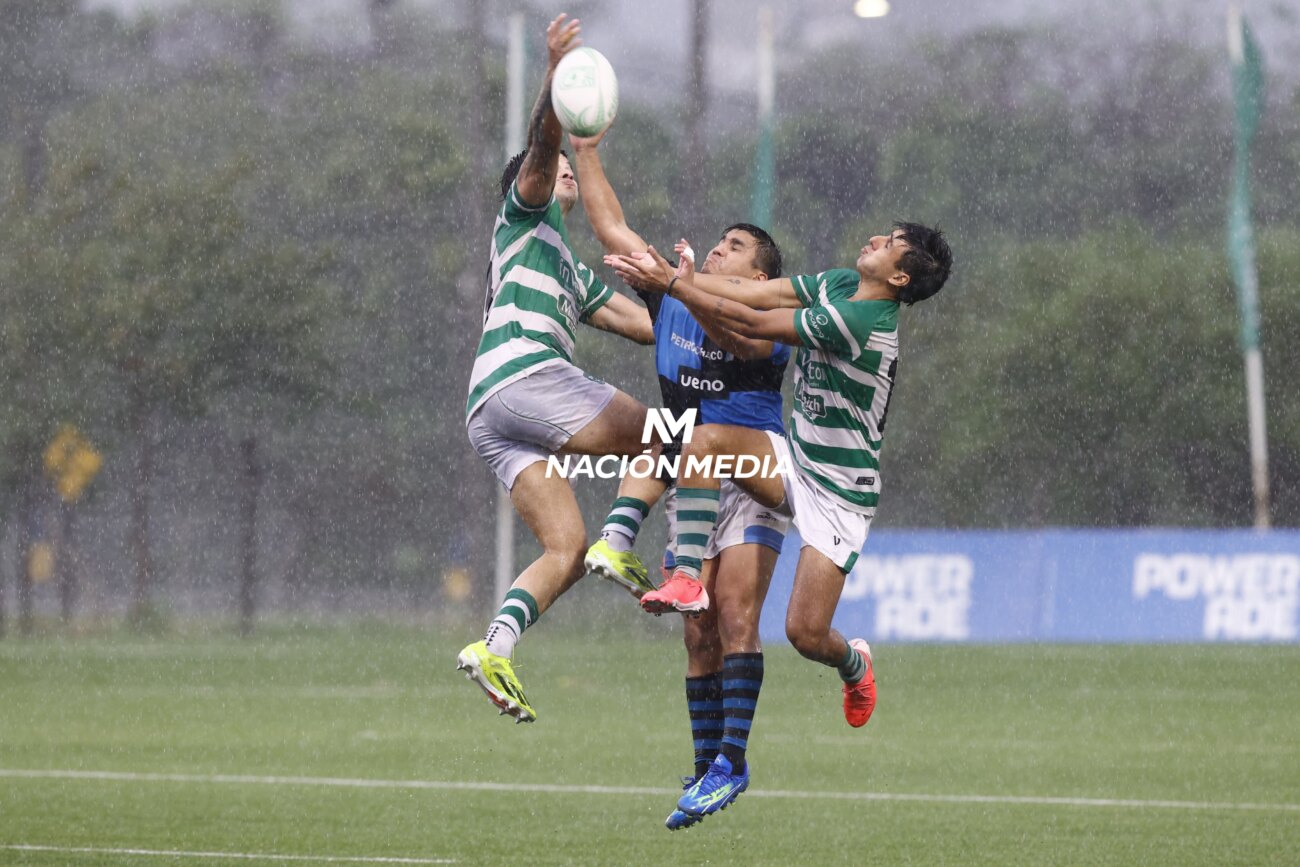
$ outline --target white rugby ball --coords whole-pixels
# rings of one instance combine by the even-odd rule
[[[587,47],[579,47],[566,54],[556,67],[552,81],[551,96],[553,108],[564,129],[580,137],[594,136],[607,128],[614,120],[618,106],[618,83],[611,64],[600,51]]]

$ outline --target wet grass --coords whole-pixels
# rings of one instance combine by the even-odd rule
[[[541,719],[533,726],[513,726],[452,669],[454,654],[476,630],[385,627],[272,629],[246,642],[215,629],[142,640],[124,634],[0,641],[0,769],[181,775],[171,780],[0,776],[0,864],[225,864],[227,859],[67,851],[75,848],[453,860],[462,864],[744,863],[749,864],[1281,864],[1300,858],[1300,647],[1152,646],[878,646],[880,708],[868,728],[853,732],[839,718],[837,678],[780,646],[771,648],[751,749],[754,785],[731,809],[696,828],[670,835],[661,825],[690,759],[679,640],[665,618],[662,629],[580,635],[565,621],[544,622],[526,638],[517,662]],[[378,787],[186,779],[208,775],[612,787],[630,791]],[[818,792],[873,793],[890,799],[804,797]],[[892,799],[899,795],[987,796],[993,800]],[[1111,804],[1047,802],[1047,798],[1125,801]]]

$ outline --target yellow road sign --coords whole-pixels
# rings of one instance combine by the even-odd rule
[[[66,503],[78,500],[102,467],[102,456],[80,433],[76,428],[70,425],[63,425],[44,452],[44,465],[46,473],[54,482],[60,496]]]

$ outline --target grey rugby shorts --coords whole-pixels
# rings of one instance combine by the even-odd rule
[[[506,385],[487,398],[467,420],[467,430],[471,444],[508,490],[512,489],[517,476],[528,466],[558,452],[570,438],[594,419],[617,394],[614,387],[585,373],[571,363],[549,365]]]

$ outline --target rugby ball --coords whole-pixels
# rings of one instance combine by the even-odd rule
[[[606,129],[614,120],[618,106],[618,86],[617,79],[610,63],[600,52],[588,47],[580,47],[569,52],[561,59],[554,72],[551,90],[552,106],[564,130],[580,137],[593,136]]]

